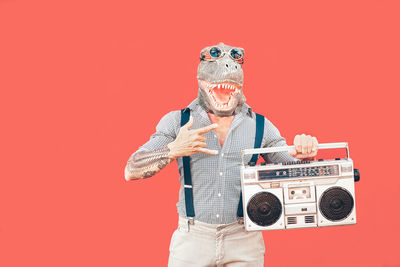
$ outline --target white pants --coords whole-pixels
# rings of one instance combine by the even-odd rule
[[[173,234],[170,245],[170,251],[168,267],[220,267],[224,266],[229,267],[260,267],[264,266],[264,261],[265,247],[263,237],[261,232],[248,232],[244,230],[244,225],[237,222],[231,224],[221,225],[216,225],[195,221],[193,225],[189,224],[188,220],[180,217],[178,229]]]

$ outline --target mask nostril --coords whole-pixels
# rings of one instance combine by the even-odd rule
[[[226,65],[227,69],[229,66],[227,63]]]
[[[237,69],[237,66],[234,67]]]

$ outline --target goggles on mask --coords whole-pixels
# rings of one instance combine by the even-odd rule
[[[244,63],[243,54],[241,50],[236,48],[233,48],[226,52],[217,47],[211,47],[206,53],[201,55],[200,60],[214,61],[219,59],[225,56],[225,54],[228,54],[231,59],[238,62],[238,63],[242,64]]]

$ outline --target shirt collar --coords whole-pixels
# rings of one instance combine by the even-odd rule
[[[253,113],[251,107],[245,103],[244,103],[240,111],[240,113],[242,113],[248,115],[249,117],[253,117]],[[194,111],[198,109],[198,108],[202,108],[199,103],[199,102],[198,98],[194,99],[186,108],[191,109],[189,110]]]

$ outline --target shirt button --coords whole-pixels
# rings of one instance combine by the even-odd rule
[[[214,137],[217,138],[217,135],[214,134]]]
[[[221,153],[221,157],[225,156],[224,155],[224,153]]]
[[[223,172],[218,173],[220,174],[221,177],[223,174]]]
[[[221,197],[221,193],[218,193],[218,197]]]
[[[216,214],[216,216],[218,219],[220,215],[218,214]]]

